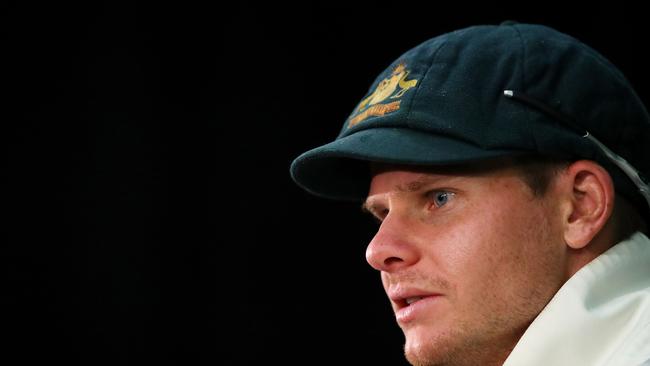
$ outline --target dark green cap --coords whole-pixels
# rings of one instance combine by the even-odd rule
[[[496,26],[474,26],[442,35],[429,40],[403,54],[380,75],[346,121],[335,141],[306,152],[294,160],[291,166],[291,175],[296,183],[313,194],[333,199],[364,200],[369,184],[368,161],[414,165],[454,165],[519,154],[533,154],[571,159],[591,159],[603,165],[613,177],[617,190],[638,201],[644,182],[643,175],[650,173],[650,119],[643,104],[621,72],[600,54],[574,38],[545,26],[509,22]],[[616,158],[623,160],[633,172],[624,172]]]

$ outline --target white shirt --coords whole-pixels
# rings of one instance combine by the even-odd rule
[[[641,233],[636,233],[628,239],[617,244],[582,268],[566,282],[528,328],[507,359],[503,366],[650,366],[650,239]]]

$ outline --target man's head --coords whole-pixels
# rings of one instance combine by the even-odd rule
[[[302,187],[318,196],[359,201],[383,223],[367,249],[367,261],[379,271],[406,338],[406,355],[413,364],[434,364],[452,360],[460,364],[486,364],[502,362],[528,325],[569,277],[620,239],[643,226],[639,215],[646,215],[650,196],[646,182],[637,172],[650,173],[650,121],[646,109],[622,74],[601,55],[573,38],[543,26],[506,23],[499,26],[477,26],[438,36],[405,53],[381,74],[347,120],[335,141],[300,155],[291,165],[292,178]]]
[[[367,248],[366,257],[371,266],[379,271],[398,323],[404,332],[406,357],[413,365],[458,364],[501,364],[529,325],[567,279],[616,241],[616,236],[625,235],[615,220],[611,220],[616,203],[613,185],[608,173],[596,163],[584,160],[568,163],[553,163],[539,160],[515,161],[511,159],[500,159],[482,164],[433,169],[382,164],[374,165],[369,193],[363,207],[381,222],[379,230]],[[527,171],[533,166],[548,172],[546,187],[539,187],[539,180],[531,184],[530,176],[544,173]],[[621,206],[621,216],[627,214],[625,206]]]

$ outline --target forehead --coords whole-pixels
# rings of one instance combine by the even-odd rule
[[[458,176],[447,174],[439,174],[428,172],[421,172],[404,169],[394,169],[392,170],[383,170],[379,172],[373,173],[370,185],[369,195],[373,195],[373,192],[380,191],[414,192],[420,190],[424,187],[434,183],[446,180],[453,179]]]
[[[449,166],[416,166],[371,163],[371,178],[368,196],[372,196],[384,192],[415,192],[437,183],[447,183],[461,180],[466,181],[472,178],[480,178],[484,183],[493,179],[516,177],[520,176],[509,161],[499,160],[472,164]],[[480,179],[472,179],[473,182]]]

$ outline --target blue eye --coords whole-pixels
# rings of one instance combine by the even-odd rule
[[[435,191],[430,193],[432,199],[435,206],[439,208],[443,206],[448,203],[448,202],[454,195],[455,194],[451,192],[441,191]]]

